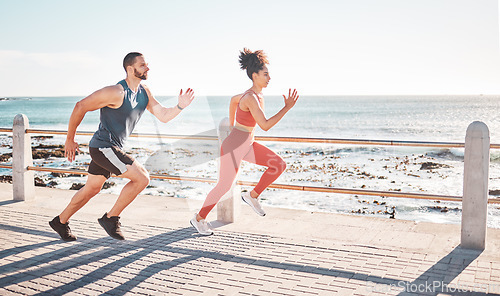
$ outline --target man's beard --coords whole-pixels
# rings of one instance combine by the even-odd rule
[[[139,73],[136,69],[134,69],[134,73],[135,77],[139,78],[143,80],[146,80],[147,78],[147,72],[141,73],[143,74]]]

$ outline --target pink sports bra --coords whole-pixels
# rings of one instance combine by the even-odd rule
[[[256,122],[252,115],[250,111],[244,111],[240,108],[240,104],[238,102],[238,106],[236,111],[235,120],[239,123],[245,126],[254,127],[256,126]],[[247,93],[252,92],[257,95],[260,105],[261,100],[261,97],[252,90],[248,90],[241,96],[240,101]]]

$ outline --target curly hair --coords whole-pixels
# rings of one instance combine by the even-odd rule
[[[240,51],[239,60],[241,70],[247,70],[247,74],[250,79],[252,79],[252,74],[257,73],[262,70],[265,64],[269,64],[266,54],[262,50],[258,50],[253,52],[246,48],[244,48],[243,51]]]

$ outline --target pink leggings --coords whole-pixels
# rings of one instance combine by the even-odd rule
[[[204,219],[225,193],[229,191],[236,177],[242,160],[264,166],[268,167],[262,176],[254,189],[259,195],[273,182],[279,177],[286,168],[286,164],[282,158],[270,149],[254,141],[251,133],[234,128],[229,135],[223,142],[221,147],[221,151],[219,175],[219,180],[217,184],[209,193],[199,214]]]

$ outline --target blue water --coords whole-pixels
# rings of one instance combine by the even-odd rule
[[[294,136],[317,137],[375,139],[441,141],[464,141],[467,126],[473,121],[483,121],[489,126],[491,143],[500,143],[500,122],[499,118],[500,96],[362,96],[302,96],[294,108],[269,132],[258,131],[257,134],[279,136]],[[32,128],[66,129],[72,109],[80,97],[70,97],[18,98],[0,102],[0,127],[12,127],[12,120],[17,113],[27,114]],[[229,97],[214,96],[210,97],[199,97],[179,116],[168,124],[162,124],[155,120],[147,111],[136,130],[140,132],[152,132],[161,131],[167,133],[194,134],[215,129],[220,119],[227,116]],[[87,114],[79,129],[93,131],[98,127],[99,112],[95,111]],[[282,97],[266,96],[266,115],[271,116],[283,106]],[[158,97],[159,101],[168,106],[175,105],[175,97]]]

